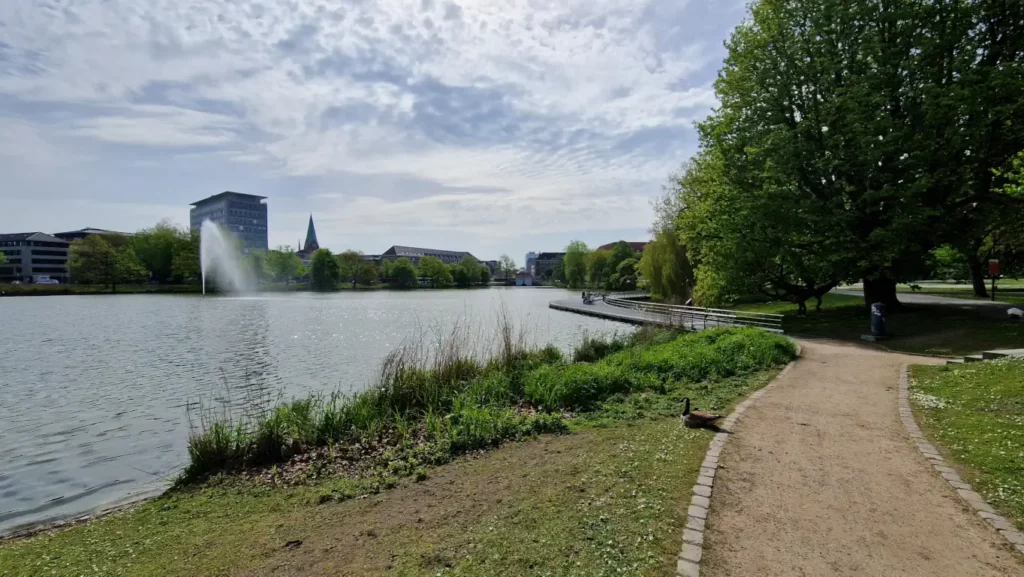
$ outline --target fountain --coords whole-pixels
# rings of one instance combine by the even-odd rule
[[[206,219],[202,224],[200,231],[200,260],[202,279],[203,295],[206,295],[206,283],[208,274],[212,275],[212,279],[221,290],[234,293],[243,293],[249,291],[253,284],[251,276],[242,262],[242,253],[238,246],[238,241],[229,231]]]

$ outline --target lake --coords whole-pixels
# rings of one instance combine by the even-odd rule
[[[585,333],[628,332],[627,325],[550,310],[547,302],[577,295],[557,289],[504,287],[491,289],[399,292],[283,293],[241,297],[174,295],[115,295],[0,298],[0,323],[4,343],[0,363],[0,532],[86,512],[95,508],[159,491],[185,463],[190,402],[242,404],[253,390],[271,390],[286,399],[315,392],[357,392],[372,382],[383,357],[409,339],[429,342],[432,334],[463,325],[481,350],[495,334],[498,314],[503,309],[533,344],[554,344],[567,351]]]

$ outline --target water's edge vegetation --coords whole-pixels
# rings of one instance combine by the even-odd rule
[[[374,386],[355,395],[314,396],[245,412],[242,416],[204,411],[195,421],[188,443],[189,464],[176,483],[179,488],[223,474],[258,471],[297,460],[304,480],[338,472],[375,470],[383,485],[393,485],[397,476],[424,475],[422,467],[450,461],[454,456],[536,434],[567,432],[574,421],[586,420],[607,401],[623,399],[632,394],[646,392],[668,396],[683,382],[697,405],[711,410],[724,408],[727,400],[718,398],[711,383],[780,366],[795,357],[795,346],[786,338],[753,329],[725,329],[686,334],[644,328],[628,337],[585,337],[568,359],[557,347],[528,348],[522,335],[516,335],[511,322],[500,322],[497,352],[482,361],[473,354],[469,335],[456,329],[438,338],[427,355],[419,345],[401,347],[386,357]],[[694,395],[695,383],[708,383]]]
[[[312,397],[251,410],[236,418],[211,410],[197,415],[189,444],[190,463],[171,490],[153,500],[103,518],[22,539],[0,541],[0,574],[4,577],[90,573],[147,576],[261,574],[261,567],[289,565],[292,574],[323,574],[321,563],[352,569],[354,575],[432,575],[449,570],[471,576],[521,573],[526,565],[542,573],[556,570],[570,556],[579,575],[632,573],[657,566],[673,568],[688,501],[710,434],[685,428],[679,418],[683,396],[705,410],[725,412],[740,398],[764,384],[797,353],[795,344],[784,337],[752,329],[723,329],[690,334],[644,328],[628,336],[583,339],[568,357],[555,347],[530,348],[503,323],[499,329],[501,344],[493,356],[473,356],[469,336],[456,330],[434,341],[427,356],[419,346],[401,347],[383,363],[375,386],[353,396]],[[556,433],[526,443],[509,442],[547,432]]]

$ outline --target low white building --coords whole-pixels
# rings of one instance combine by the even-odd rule
[[[515,282],[517,286],[533,286],[533,276],[528,272],[517,272]]]

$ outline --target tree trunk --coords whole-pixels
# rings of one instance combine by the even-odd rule
[[[969,270],[970,278],[972,282],[975,297],[986,298],[989,296],[985,284],[985,272],[983,266],[983,261],[973,254],[968,253],[967,260]]]
[[[890,309],[897,308],[902,306],[897,297],[895,280],[883,277],[875,279],[863,279],[864,296],[866,306],[870,309],[871,305],[875,303],[883,303]]]

